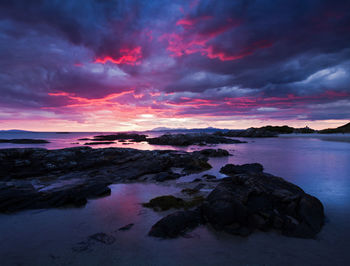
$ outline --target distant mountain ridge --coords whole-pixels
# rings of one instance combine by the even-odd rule
[[[12,129],[10,130],[0,130],[0,132],[13,133],[30,133],[34,131],[20,130],[16,129]]]
[[[272,126],[270,125],[257,128],[253,127],[244,130],[240,129],[223,129],[211,127],[203,128],[195,128],[191,129],[183,128],[173,128],[161,127],[155,128],[149,131],[172,132],[178,131],[199,132],[212,132],[218,135],[236,137],[242,136],[241,137],[247,136],[254,137],[254,136],[267,137],[275,136],[279,134],[289,134],[296,133],[303,134],[318,133],[322,134],[343,133],[350,133],[350,123],[344,125],[336,128],[332,128],[320,130],[315,130],[306,126],[302,128],[296,128],[285,125],[283,126]]]
[[[340,126],[336,128],[332,128],[321,130],[318,132],[322,134],[337,133],[350,133],[350,122],[342,126]]]
[[[202,132],[209,132],[224,131],[229,129],[223,129],[211,127],[203,128],[194,128],[190,129],[184,128],[174,128],[162,127],[158,127],[151,130],[150,131],[154,132],[161,131],[159,132],[168,131],[181,131]]]

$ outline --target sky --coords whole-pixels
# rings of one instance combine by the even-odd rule
[[[173,127],[200,128],[204,127],[243,128],[271,125],[309,126],[317,129],[340,126],[350,121],[350,0],[179,0],[138,1],[113,0],[0,0],[0,129],[21,129],[43,131],[107,131],[146,130],[158,127]]]

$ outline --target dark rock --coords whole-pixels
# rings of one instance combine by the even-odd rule
[[[183,199],[175,197],[171,195],[164,195],[166,196],[162,196],[151,199],[148,203],[143,203],[144,208],[145,207],[154,209],[156,211],[164,211],[173,208],[177,209],[182,208],[185,206],[185,202]]]
[[[147,140],[146,140],[149,144],[158,145],[164,145],[183,146],[209,144],[221,144],[221,143],[225,144],[242,143],[246,143],[241,141],[227,138],[221,136],[217,136],[212,134],[202,133],[194,133],[192,134],[166,134],[159,137],[153,138],[147,138]]]
[[[263,167],[261,164],[257,163],[252,163],[254,164],[246,164],[240,165],[228,164],[221,168],[220,171],[220,172],[225,174],[227,175],[231,175],[247,173],[259,173],[263,171]]]
[[[104,196],[110,194],[109,184],[119,182],[128,182],[138,180],[156,181],[161,182],[165,180],[178,178],[182,175],[172,172],[172,167],[182,168],[184,173],[188,174],[203,171],[211,168],[207,157],[197,154],[175,151],[143,151],[134,149],[116,148],[93,149],[89,147],[77,147],[57,150],[50,150],[34,148],[6,149],[0,149],[0,181],[9,181],[2,186],[7,187],[0,190],[0,212],[11,212],[25,209],[48,208],[54,208],[68,206],[83,206],[89,198]],[[41,187],[60,186],[57,188],[41,191],[28,186],[24,188],[17,185],[24,184],[24,180],[32,180]],[[153,178],[143,178],[148,175]],[[6,185],[8,183],[16,185]]]
[[[158,173],[154,179],[158,182],[162,182],[168,180],[179,179],[177,178],[181,177],[181,175],[176,173],[168,172],[160,172],[162,173]]]
[[[324,222],[324,216],[323,207],[321,203],[318,199],[307,194],[300,188],[278,177],[263,173],[260,171],[244,171],[237,175],[223,179],[219,184],[207,197],[202,207],[202,213],[206,220],[217,230],[223,230],[235,234],[243,235],[250,233],[255,229],[268,230],[272,228],[281,229],[283,234],[290,236],[308,238],[314,237],[321,229]]]
[[[166,196],[162,196],[151,199],[148,203],[144,203],[142,204],[144,207],[151,208],[156,211],[164,211],[168,210],[172,208],[179,209],[181,208],[188,209],[195,207],[203,203],[204,199],[204,197],[200,196],[195,197],[190,200],[186,201],[180,198],[175,197],[171,195],[164,195]]]
[[[179,236],[196,227],[203,222],[200,212],[198,210],[194,211],[179,211],[169,215],[163,218],[153,225],[151,229],[148,234],[151,236],[163,238],[174,238]]]
[[[181,192],[189,195],[197,194],[199,191],[198,189],[184,188],[186,189],[182,189]]]
[[[203,178],[206,178],[208,180],[216,179],[216,176],[208,174],[203,175]]]
[[[196,151],[193,153],[198,153],[208,157],[225,157],[230,155],[228,151],[223,149],[202,149],[204,150]]]
[[[274,132],[272,132],[264,128],[250,128],[246,130],[239,130],[219,131],[214,133],[214,134],[219,136],[230,137],[239,137],[254,138],[258,138],[277,137],[278,135],[278,133]]]
[[[96,233],[96,234],[89,236],[89,239],[102,243],[108,245],[110,245],[114,243],[116,239],[113,236],[105,234],[106,233]]]
[[[139,142],[146,141],[146,139],[147,135],[134,134],[124,133],[117,133],[119,134],[107,135],[102,135],[94,136],[94,140],[102,141],[106,141],[123,140],[131,140],[135,142]]]
[[[126,231],[131,229],[134,225],[135,224],[131,223],[129,224],[128,224],[124,226],[119,228],[118,231]]]

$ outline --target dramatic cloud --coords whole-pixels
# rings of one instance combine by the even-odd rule
[[[219,1],[203,0],[188,1],[86,0],[2,0],[0,4],[0,87],[1,91],[0,106],[1,128],[44,129],[42,124],[53,130],[63,128],[79,130],[113,130],[146,129],[161,126],[201,127],[214,126],[236,128],[269,123],[275,124],[308,125],[318,127],[342,123],[350,118],[350,2],[346,0],[290,0],[284,1],[262,0]]]

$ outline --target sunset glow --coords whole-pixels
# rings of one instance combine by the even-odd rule
[[[350,16],[341,5],[334,4],[330,1],[323,1],[312,6],[306,3],[296,5],[294,1],[247,3],[243,1],[202,1],[168,1],[156,4],[151,1],[129,2],[120,5],[118,1],[87,1],[82,8],[79,1],[67,2],[55,5],[46,0],[45,9],[40,1],[31,4],[27,1],[8,2],[0,4],[1,10],[1,70],[0,129],[20,129],[57,131],[61,130],[80,131],[142,130],[157,127],[209,127],[242,128],[271,124],[275,125],[308,126],[317,129],[341,125],[350,118],[350,36]]]

